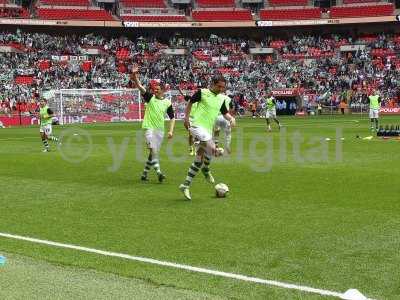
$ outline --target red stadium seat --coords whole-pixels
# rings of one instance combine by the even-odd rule
[[[341,18],[352,17],[383,16],[392,15],[394,11],[394,6],[391,4],[385,4],[383,5],[374,5],[352,6],[340,6],[342,7],[337,6],[331,8],[331,18]]]
[[[373,34],[368,34],[370,35],[365,35],[360,37],[359,39],[366,42],[372,42],[377,40],[378,38],[378,36]]]
[[[48,70],[51,66],[51,64],[49,60],[40,60],[38,63],[39,69],[42,71]]]
[[[260,16],[262,20],[276,20],[299,19],[319,19],[321,16],[321,12],[320,8],[313,8],[295,9],[297,8],[291,9],[287,9],[281,8],[283,9],[265,9],[260,11]]]
[[[197,5],[200,7],[235,7],[235,1],[233,0],[197,0]]]
[[[204,61],[209,61],[209,63],[212,59],[211,55],[207,54],[200,50],[197,50],[192,53],[195,58],[196,56],[196,59]]]
[[[136,15],[132,16],[122,16],[122,20],[125,21],[147,22],[156,22],[160,21],[169,22],[182,22],[187,21],[186,16],[182,15]]]
[[[252,16],[250,10],[221,10],[215,11],[193,10],[192,15],[193,19],[197,21],[248,21],[252,20]]]
[[[22,17],[20,18],[30,18],[30,14],[29,12],[26,8],[22,8],[22,11],[20,16]]]
[[[90,4],[89,0],[41,0],[40,3],[46,5],[51,5],[68,6],[89,6]]]
[[[391,56],[395,55],[395,54],[394,50],[390,49],[389,49],[376,48],[371,50],[371,55],[374,57],[384,57]]]
[[[116,55],[117,59],[120,60],[126,60],[130,57],[130,53],[128,49],[124,48],[120,48],[122,49],[117,50]]]
[[[281,49],[284,45],[285,47],[286,42],[282,40],[276,40],[278,41],[273,41],[270,43],[270,47],[276,49]]]
[[[16,84],[23,85],[32,85],[34,80],[33,76],[16,76],[15,81]]]
[[[308,4],[308,0],[269,0],[270,7],[271,6],[307,6]]]
[[[92,61],[84,61],[83,63],[82,61],[81,68],[84,72],[90,72],[90,71],[92,68]]]
[[[37,10],[37,14],[40,19],[59,19],[61,20],[65,19],[98,20],[103,20],[110,21],[114,20],[112,16],[105,10],[76,9],[48,9],[40,8]]]
[[[153,8],[166,8],[166,6],[164,0],[121,0],[120,3],[121,3],[126,7],[134,7]]]
[[[30,15],[28,10],[24,8],[20,7],[4,7],[0,6],[0,18],[30,18]]]

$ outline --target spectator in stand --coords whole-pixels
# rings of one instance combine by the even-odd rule
[[[322,115],[322,105],[319,101],[317,105],[318,115]]]
[[[347,107],[347,106],[346,102],[343,98],[339,105],[342,116],[343,115],[345,114],[345,110]]]
[[[297,108],[296,101],[292,101],[291,103],[290,101],[289,108],[290,114],[293,115],[296,113]]]
[[[9,114],[11,111],[10,102],[7,100],[3,100],[0,105],[0,113]]]
[[[256,118],[256,115],[257,103],[258,102],[254,101],[252,102],[251,102],[250,106],[250,110],[252,114],[252,117],[255,118]]]
[[[281,105],[281,114],[287,114],[287,102],[283,99],[282,98]]]

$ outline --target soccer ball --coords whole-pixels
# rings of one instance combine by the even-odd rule
[[[227,185],[223,183],[217,183],[219,184],[215,185],[216,196],[219,198],[223,198],[226,197],[226,196],[229,191],[229,189]]]
[[[216,149],[215,156],[218,156],[216,157],[221,156],[224,154],[224,149],[220,147],[217,147]]]

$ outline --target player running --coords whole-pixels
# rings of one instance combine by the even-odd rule
[[[224,145],[227,152],[229,155],[231,152],[231,128],[230,124],[225,118],[222,114],[219,114],[215,123],[214,128],[214,139],[215,145],[218,149],[219,143],[219,139],[220,131],[223,130],[224,132]],[[229,96],[225,95],[221,95],[224,99],[226,108],[228,108],[230,112],[234,109],[233,105],[232,100]]]
[[[379,112],[381,103],[381,99],[377,90],[375,90],[369,97],[370,111],[369,115],[371,123],[371,131],[375,131],[374,130],[378,131],[378,126]],[[375,124],[375,129],[374,126],[374,122]]]
[[[58,138],[52,135],[52,126],[53,116],[54,114],[52,110],[48,107],[46,99],[41,99],[39,103],[40,128],[40,134],[44,147],[43,152],[50,152],[50,147],[48,141],[49,140],[56,142],[60,141],[59,140]]]
[[[272,96],[272,92],[270,91],[267,92],[266,103],[266,118],[268,129],[268,131],[271,131],[270,118],[273,118],[276,123],[278,124],[280,130],[281,126],[280,121],[277,119],[276,114],[276,99]]]
[[[148,159],[145,165],[141,178],[142,181],[148,181],[148,173],[152,167],[153,167],[157,174],[159,183],[162,183],[166,178],[164,174],[161,171],[159,160],[159,153],[164,135],[164,119],[166,112],[170,119],[170,125],[168,133],[168,139],[172,139],[175,124],[175,120],[173,108],[170,100],[164,98],[165,85],[159,82],[154,88],[154,94],[152,94],[145,89],[141,84],[138,77],[139,67],[135,65],[132,69],[131,80],[135,83],[137,88],[139,89],[146,104],[145,114],[141,128],[145,130],[145,137],[149,153]]]
[[[186,108],[185,112],[184,127],[190,131],[193,136],[199,143],[194,161],[190,167],[185,181],[179,187],[186,199],[191,201],[191,196],[189,188],[194,178],[200,169],[209,183],[214,183],[214,179],[210,171],[210,164],[212,155],[219,156],[220,152],[216,148],[215,144],[212,137],[214,124],[220,112],[230,122],[231,126],[235,126],[235,119],[229,114],[225,103],[225,99],[219,94],[225,90],[226,82],[224,76],[217,76],[212,78],[210,89],[200,89],[192,96]],[[192,113],[192,105],[197,102],[196,110]]]

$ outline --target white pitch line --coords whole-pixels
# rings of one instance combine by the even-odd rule
[[[325,296],[330,296],[342,299],[344,299],[344,293],[314,288],[305,286],[282,282],[272,280],[268,280],[249,276],[225,272],[175,263],[157,260],[156,259],[134,256],[126,254],[106,251],[69,244],[60,243],[51,241],[16,235],[5,233],[0,233],[0,237],[26,241],[34,243],[47,245],[55,247],[71,249],[86,252],[98,254],[111,257],[116,257],[136,261],[179,269],[200,273],[209,274],[222,277],[235,279],[243,281],[258,283],[266,285],[275,286],[283,288],[297,290],[305,292],[317,294]],[[368,298],[364,300],[374,300]]]

